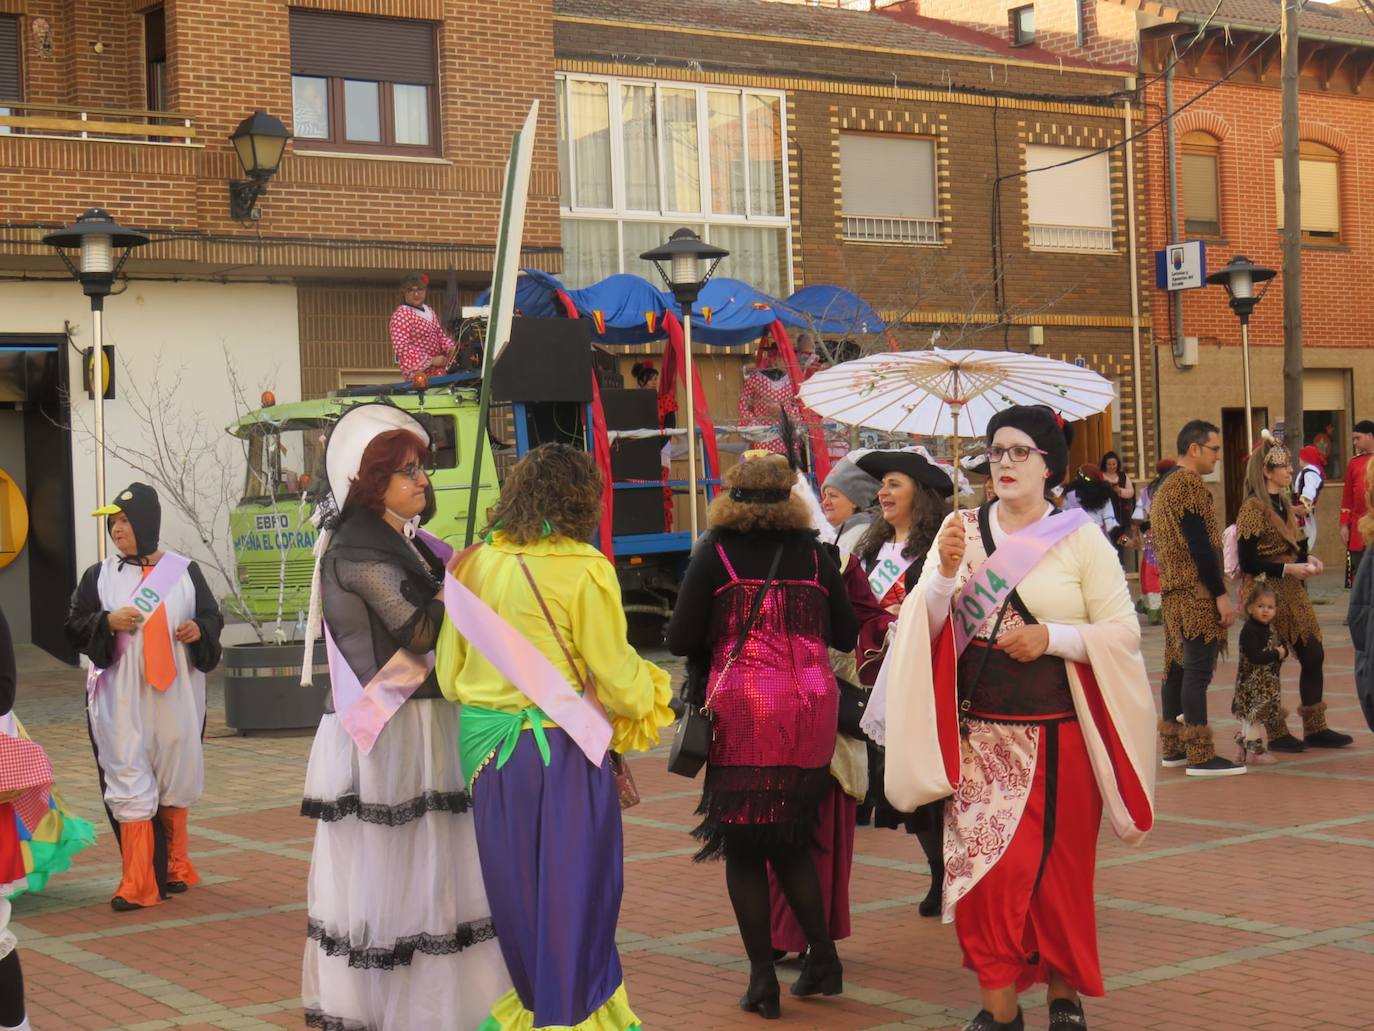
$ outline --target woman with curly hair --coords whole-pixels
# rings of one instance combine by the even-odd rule
[[[412,416],[389,404],[369,403],[350,408],[333,426],[325,450],[326,478],[336,518],[322,518],[304,668],[311,669],[315,629],[324,631],[332,688],[310,754],[301,813],[317,821],[308,884],[308,927],[302,993],[308,1027],[399,1031],[425,1027],[476,1026],[508,984],[480,876],[473,821],[454,745],[458,732],[458,713],[442,697],[430,667],[443,613],[439,592],[447,547],[417,528],[429,500],[427,431]],[[378,697],[395,702],[388,717],[374,702]]]
[[[792,995],[839,994],[843,972],[827,923],[820,884],[810,851],[821,803],[831,788],[829,768],[836,740],[838,692],[827,648],[852,649],[858,626],[836,565],[814,531],[806,504],[791,492],[796,474],[784,457],[748,451],[743,462],[726,473],[724,490],[712,502],[707,514],[710,531],[692,555],[668,629],[668,646],[675,655],[711,654],[706,699],[714,727],[695,837],[703,843],[697,860],[725,856],[727,886],[751,969],[749,987],[739,1006],[771,1020],[780,1016],[780,993],[773,962],[768,874],[770,866],[810,945]]]
[[[1277,597],[1277,614],[1273,622],[1276,638],[1299,662],[1300,713],[1305,735],[1300,741],[1288,731],[1284,709],[1273,707],[1265,727],[1270,751],[1299,752],[1308,747],[1335,748],[1351,745],[1353,737],[1327,728],[1324,699],[1324,648],[1316,614],[1303,583],[1323,570],[1321,562],[1307,554],[1307,539],[1299,530],[1297,516],[1287,494],[1293,478],[1290,452],[1267,432],[1250,457],[1246,470],[1245,497],[1236,518],[1238,552],[1243,579],[1242,596],[1247,596],[1256,578],[1263,575]]]
[[[608,732],[611,753],[646,750],[659,742],[659,728],[672,723],[670,677],[630,648],[616,570],[589,541],[601,520],[602,479],[589,456],[561,443],[532,449],[508,474],[481,544],[454,558],[448,590],[463,587],[463,605],[484,607],[534,650],[511,663],[517,649],[488,632],[481,637],[459,631],[471,616],[452,601],[438,642],[436,671],[444,694],[459,705],[461,764],[473,798],[478,846],[492,919],[514,988],[496,1002],[480,1031],[516,1031],[552,1027],[591,1031],[626,1031],[641,1025],[628,1000],[614,939],[623,889],[623,836],[613,757],[601,739],[587,733],[588,694],[604,709],[611,727],[597,710],[593,724]],[[578,715],[562,727],[548,711]],[[519,684],[501,671],[519,669]]]
[[[858,467],[881,482],[878,498],[881,518],[874,521],[856,546],[845,572],[846,589],[860,621],[856,660],[861,684],[872,687],[886,654],[889,629],[895,624],[902,601],[914,585],[940,525],[948,511],[953,485],[949,476],[916,451],[894,450],[869,452],[857,460]],[[874,822],[879,828],[902,829],[918,837],[931,872],[931,886],[917,909],[922,916],[936,916],[940,911],[944,869],[940,805],[929,805],[911,813],[899,813],[888,803],[883,790],[884,754],[879,744],[868,744],[869,791],[859,815],[859,823]]]

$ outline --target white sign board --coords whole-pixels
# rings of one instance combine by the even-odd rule
[[[1169,244],[1164,250],[1156,252],[1156,276],[1158,288],[1173,291],[1206,287],[1206,266],[1204,245],[1200,240]]]

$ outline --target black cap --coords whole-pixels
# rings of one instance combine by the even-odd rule
[[[159,546],[161,513],[159,497],[152,486],[136,481],[119,493],[111,502],[91,514],[95,516],[106,516],[108,533],[117,514],[125,514],[135,535],[136,557],[148,556],[157,551]]]

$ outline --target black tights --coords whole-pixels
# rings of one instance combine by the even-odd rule
[[[727,886],[745,949],[751,964],[772,963],[771,910],[768,870],[771,866],[781,889],[809,944],[814,947],[829,945],[831,941],[823,905],[819,880],[810,852],[793,847],[781,846],[767,849],[727,842],[725,850]]]
[[[0,1027],[14,1028],[20,1025],[24,1020],[25,1012],[23,978],[17,948],[0,961]]]
[[[1313,706],[1322,701],[1324,689],[1324,649],[1321,641],[1313,637],[1309,637],[1292,647],[1292,653],[1298,659],[1300,666],[1299,690],[1302,706]]]

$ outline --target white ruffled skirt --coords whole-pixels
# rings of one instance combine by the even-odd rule
[[[334,1031],[471,1031],[485,1020],[493,1003],[511,987],[491,923],[457,750],[457,707],[443,700],[413,700],[400,707],[368,756],[360,754],[334,714],[325,714],[315,738],[306,775],[302,813],[318,820],[309,879],[308,936],[304,960],[302,996],[308,1026]]]

